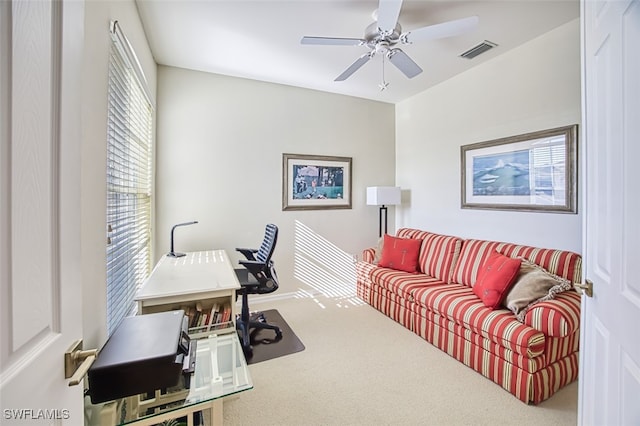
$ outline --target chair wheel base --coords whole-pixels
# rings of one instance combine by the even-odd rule
[[[260,312],[256,312],[250,315],[245,314],[248,318],[243,319],[243,315],[239,316],[236,321],[237,332],[244,352],[245,358],[250,358],[253,354],[253,348],[251,344],[252,341],[256,332],[261,329],[272,330],[275,334],[275,339],[261,339],[261,343],[274,343],[282,339],[283,335],[282,331],[278,325],[267,323],[265,316]]]

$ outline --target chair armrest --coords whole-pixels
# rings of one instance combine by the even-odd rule
[[[266,264],[267,263],[256,260],[239,260],[239,264],[243,266],[252,273],[255,274],[260,272],[264,270]]]
[[[242,254],[249,260],[255,260],[255,258],[253,255],[253,254],[258,252],[258,249],[244,248],[236,248],[236,251],[240,252]]]
[[[246,265],[258,265],[263,267],[268,263],[253,259],[249,259],[245,260],[241,259],[240,261],[239,259],[239,264]]]
[[[528,309],[525,318],[525,324],[551,337],[562,337],[570,335],[580,328],[580,309],[581,297],[574,289],[557,294],[554,299],[537,303]]]

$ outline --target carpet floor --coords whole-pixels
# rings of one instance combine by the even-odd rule
[[[536,406],[524,404],[503,389],[353,296],[330,297],[316,296],[306,293],[306,297],[290,298],[260,303],[252,302],[252,309],[277,309],[307,347],[303,351],[248,366],[255,387],[224,401],[224,425],[533,425],[575,425],[577,421],[577,381],[562,389],[551,398]]]

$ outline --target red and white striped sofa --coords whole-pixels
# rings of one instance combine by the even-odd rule
[[[363,250],[363,259],[356,264],[357,276],[357,294],[363,300],[447,353],[501,386],[523,402],[537,404],[553,395],[556,391],[577,379],[578,365],[580,309],[580,295],[572,290],[559,293],[553,299],[537,303],[527,311],[524,323],[519,322],[514,314],[505,308],[494,310],[487,308],[472,290],[479,268],[494,250],[507,256],[525,258],[541,266],[552,273],[578,284],[581,278],[581,257],[577,253],[551,249],[544,249],[501,242],[457,238],[409,228],[400,228],[395,236],[423,240],[419,256],[419,273],[409,273],[374,265],[375,248]]]

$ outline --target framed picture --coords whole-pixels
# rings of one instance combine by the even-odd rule
[[[469,209],[488,209],[576,213],[576,193],[577,125],[568,126],[467,145],[461,147],[461,207]]]
[[[348,157],[342,157],[311,155],[283,154],[283,210],[339,209],[350,209],[352,205],[351,200],[351,169],[352,159]]]

